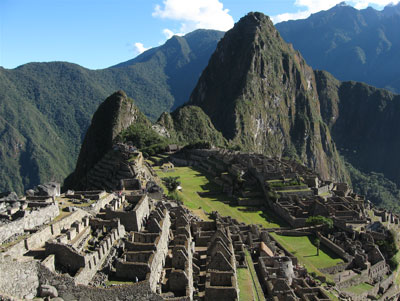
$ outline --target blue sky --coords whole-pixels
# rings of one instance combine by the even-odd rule
[[[60,61],[72,62],[91,69],[101,69],[131,59],[146,49],[162,44],[173,34],[184,34],[198,28],[205,28],[227,30],[244,15],[250,11],[259,11],[271,16],[274,22],[292,19],[307,18],[311,13],[328,9],[342,1],[334,0],[172,0],[0,0],[0,66],[10,69],[29,62]],[[379,9],[392,2],[398,3],[400,0],[353,0],[346,3],[360,9],[370,6]]]

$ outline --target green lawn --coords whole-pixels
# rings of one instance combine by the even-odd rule
[[[183,190],[180,194],[183,198],[184,204],[190,209],[196,211],[200,208],[208,213],[213,211],[217,211],[223,216],[229,216],[247,224],[260,224],[264,227],[269,228],[276,228],[282,226],[283,222],[274,217],[273,213],[267,213],[260,210],[256,211],[249,207],[239,206],[233,206],[229,204],[232,200],[232,199],[221,192],[221,187],[215,184],[209,176],[192,167],[175,167],[173,172],[163,172],[157,167],[153,167],[159,176],[160,178],[172,176],[174,177],[179,176]],[[214,195],[200,197],[197,192],[214,192]]]
[[[367,283],[361,283],[361,284],[354,286],[349,287],[345,289],[345,291],[356,294],[361,294],[370,290],[374,287],[373,286]]]
[[[134,281],[122,280],[109,280],[105,281],[105,283],[106,286],[119,285],[131,285],[135,283]]]
[[[252,259],[247,249],[245,249],[245,254],[246,260],[248,267],[248,275],[250,278],[250,280],[252,283],[254,300],[261,301],[265,301],[265,299],[264,294],[257,276],[257,274],[254,267]],[[245,299],[243,300],[247,300],[249,299]]]
[[[239,293],[239,300],[254,300],[253,289],[252,280],[251,282],[251,277],[247,268],[238,268],[237,270],[238,284],[240,292]]]
[[[319,256],[317,256],[317,249],[312,243],[313,238],[315,237],[303,236],[298,237],[294,236],[287,236],[279,235],[272,233],[271,235],[284,247],[290,252],[298,258],[301,263],[303,263],[309,272],[314,272],[321,275],[318,269],[334,266],[338,264],[344,261],[322,245],[320,249]]]

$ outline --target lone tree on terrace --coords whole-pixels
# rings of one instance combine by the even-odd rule
[[[180,177],[179,176],[177,177],[166,177],[162,178],[162,180],[169,193],[171,193],[175,191],[181,183],[179,180]]]
[[[317,248],[317,256],[319,256],[320,244],[320,239],[318,238],[317,237],[314,241],[314,243]]]

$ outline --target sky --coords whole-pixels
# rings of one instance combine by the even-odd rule
[[[0,66],[10,69],[29,62],[65,61],[78,64],[91,69],[102,69],[131,59],[147,49],[161,45],[174,34],[182,35],[199,28],[214,29],[227,31],[243,16],[252,11],[259,11],[271,17],[274,23],[294,19],[306,18],[312,13],[331,8],[343,0],[171,0],[0,0]],[[360,10],[370,6],[380,10],[389,3],[397,4],[400,0],[351,0],[346,3]]]

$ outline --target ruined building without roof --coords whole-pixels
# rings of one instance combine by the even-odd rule
[[[238,269],[249,267],[253,281],[261,287],[260,299],[277,300],[330,300],[327,291],[300,263],[295,255],[291,253],[274,238],[273,232],[283,235],[317,235],[322,245],[344,261],[339,264],[320,271],[334,278],[335,284],[331,289],[353,300],[364,300],[372,296],[345,293],[345,288],[366,282],[374,288],[369,292],[387,299],[399,297],[399,291],[386,258],[375,242],[388,238],[388,228],[399,226],[399,217],[393,213],[375,208],[362,197],[351,192],[347,185],[320,180],[313,172],[296,162],[219,149],[203,150],[185,150],[172,154],[167,160],[175,165],[193,165],[210,173],[225,193],[239,197],[242,206],[256,206],[272,211],[288,224],[287,228],[266,229],[258,225],[248,225],[215,212],[210,214],[210,220],[204,221],[177,202],[166,200],[157,188],[158,178],[136,149],[118,145],[111,151],[117,160],[112,162],[110,154],[88,175],[87,184],[91,191],[70,191],[60,195],[58,189],[47,189],[47,196],[40,189],[23,199],[3,198],[1,202],[1,227],[9,230],[1,232],[2,251],[0,258],[0,292],[4,297],[11,296],[28,299],[38,296],[70,300],[240,300]],[[320,228],[307,226],[306,218],[315,214],[331,218],[336,231],[325,234]],[[23,279],[24,285],[16,281],[3,281],[10,278]],[[104,189],[116,188],[113,192]]]

